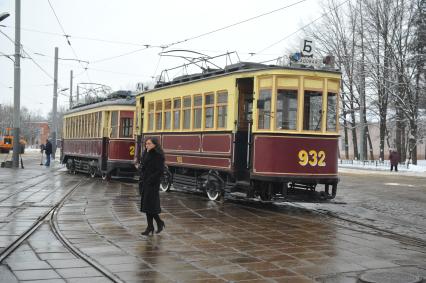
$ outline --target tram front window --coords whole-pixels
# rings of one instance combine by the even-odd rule
[[[322,92],[314,91],[304,91],[304,115],[303,128],[304,130],[319,131],[321,130],[322,108]]]
[[[297,90],[290,90],[278,89],[277,94],[276,117],[276,129],[296,130],[297,106]]]
[[[336,115],[337,105],[337,97],[336,93],[331,93],[329,92],[327,96],[327,131],[335,131],[337,130],[336,126],[337,122],[336,119],[337,119]]]
[[[270,129],[271,108],[271,93],[272,93],[271,89],[261,89],[260,92],[259,101],[263,101],[263,107],[259,108],[258,115],[258,129]]]

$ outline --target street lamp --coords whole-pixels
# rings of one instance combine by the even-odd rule
[[[0,22],[10,16],[10,14],[6,12],[2,13],[0,15]]]

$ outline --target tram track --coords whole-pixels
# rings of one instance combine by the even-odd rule
[[[46,177],[40,181],[34,184],[27,185],[20,189],[15,191],[7,196],[0,199],[0,203],[20,193],[23,192],[28,189],[32,188],[45,182],[50,180],[52,176],[47,176],[49,177]],[[62,172],[57,173],[56,171],[53,175],[56,176],[63,174]],[[17,182],[12,185],[14,185],[26,182],[24,181],[22,182]],[[36,178],[37,178],[43,175],[38,175],[40,176],[36,176]],[[31,180],[33,180],[32,178]]]
[[[403,242],[412,245],[424,248],[426,247],[426,241],[418,238],[405,235],[386,229],[380,228],[376,226],[339,216],[332,212],[323,210],[313,209],[307,208],[302,206],[295,202],[285,202],[296,208],[318,214],[345,222],[349,224],[355,225],[376,231],[375,233],[366,231],[361,231],[353,227],[349,227],[338,223],[334,223],[336,226],[358,232],[366,233],[377,236],[378,235],[382,236]],[[284,202],[280,202],[281,206]]]
[[[311,212],[316,213],[321,215],[339,220],[345,222],[349,224],[356,225],[376,231],[376,233],[369,232],[357,230],[356,228],[346,226],[335,223],[335,225],[341,227],[355,231],[359,232],[368,233],[372,235],[379,235],[405,242],[422,248],[426,247],[426,241],[422,239],[405,235],[400,233],[395,232],[391,230],[380,228],[376,226],[358,221],[350,219],[337,215],[331,211],[316,209],[308,208],[303,206],[299,204],[300,202],[309,203],[326,203],[336,205],[346,204],[346,202],[339,202],[331,200],[327,201],[322,200],[304,201],[291,201],[281,200],[277,202],[275,201],[266,202],[258,200],[250,199],[245,199],[237,197],[229,197],[225,200],[244,205],[249,205],[256,209],[261,209],[257,207],[254,207],[260,205],[264,206],[262,209],[266,206],[273,206],[278,209],[284,205],[291,205],[291,206],[302,210]]]
[[[48,220],[52,232],[59,241],[74,255],[78,258],[83,260],[93,268],[98,271],[112,282],[119,283],[125,282],[119,278],[92,259],[88,256],[81,252],[76,248],[64,237],[59,228],[57,219],[57,215],[59,211],[63,205],[72,194],[78,188],[86,182],[89,178],[83,178],[66,193],[61,200],[60,200],[54,205],[46,212],[42,215],[37,218],[36,222],[32,224],[29,228],[10,244],[0,252],[0,264],[10,255],[25,241],[43,224]]]

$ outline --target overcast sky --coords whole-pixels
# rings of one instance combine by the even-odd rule
[[[89,63],[66,60],[59,60],[58,84],[60,89],[70,87],[70,70],[74,71],[74,96],[77,83],[97,83],[110,86],[114,90],[133,90],[138,82],[146,83],[165,69],[185,63],[183,59],[159,56],[159,52],[180,49],[187,49],[213,56],[230,51],[237,51],[241,61],[249,61],[260,62],[272,59],[295,50],[300,44],[302,32],[298,31],[302,26],[319,17],[322,13],[317,0],[221,0],[211,1],[189,0],[180,1],[172,0],[160,0],[152,1],[129,0],[21,0],[21,43],[24,49],[40,67],[29,59],[21,59],[21,105],[45,115],[52,109],[54,48],[59,47],[59,59],[78,59]],[[0,56],[0,104],[13,104],[13,61],[4,56]],[[14,40],[15,12],[15,0],[0,0],[0,13],[8,12],[12,15],[0,23],[0,30]],[[0,55],[13,55],[15,46],[4,34],[0,33]],[[57,99],[60,106],[68,107],[69,91],[65,90]],[[205,35],[204,34],[275,10],[278,11]],[[163,51],[163,47],[186,39],[190,40],[170,46]],[[64,31],[69,36],[70,46],[63,35]],[[170,76],[183,74],[174,71],[169,73]],[[235,62],[238,58],[234,55],[230,58]],[[53,9],[60,23],[56,19]]]

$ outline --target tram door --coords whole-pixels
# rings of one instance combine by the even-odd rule
[[[241,78],[237,79],[238,99],[238,112],[237,131],[235,137],[235,161],[234,165],[236,178],[239,180],[249,180],[250,174],[250,170],[251,142],[252,134],[251,130],[252,124],[253,91],[254,78]]]
[[[103,126],[103,131],[101,159],[101,168],[102,172],[107,170],[107,165],[109,146],[109,140],[110,132],[109,134],[110,122],[110,112],[106,111],[102,113],[104,113]]]

